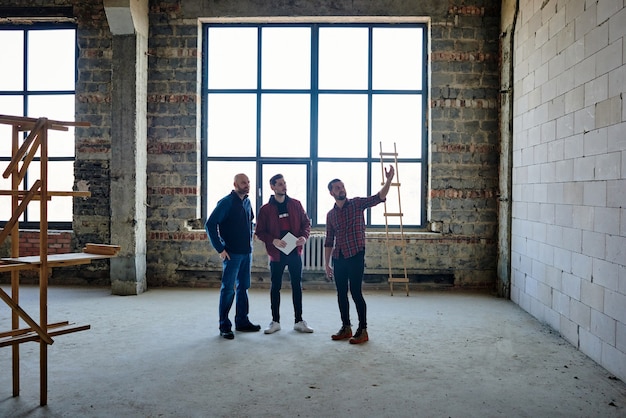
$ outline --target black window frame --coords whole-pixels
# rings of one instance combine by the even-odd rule
[[[76,23],[72,22],[33,22],[31,23],[15,23],[17,24],[3,23],[0,24],[0,30],[11,30],[20,31],[24,34],[23,73],[23,84],[21,90],[0,90],[0,96],[22,96],[23,100],[21,112],[21,115],[14,114],[11,116],[24,116],[28,115],[28,100],[30,96],[55,95],[72,95],[76,96],[76,83],[78,79],[78,60],[79,56],[78,41],[78,28]],[[29,46],[27,41],[29,32],[37,31],[56,30],[61,29],[74,29],[75,62],[74,69],[74,90],[28,90],[28,50]],[[31,230],[36,230],[40,228],[40,221],[29,221],[28,218],[29,209],[27,207],[23,215],[24,220],[20,221],[18,225],[20,229]],[[73,221],[48,221],[48,228],[51,230],[72,230],[73,226]],[[47,161],[51,162],[76,161],[75,152],[73,156],[49,156]],[[0,163],[7,163],[11,160],[11,156],[0,155]],[[29,176],[27,172],[23,183],[25,191],[30,183],[28,182]],[[0,220],[0,227],[6,226],[8,219],[6,220]],[[40,156],[33,159],[33,162],[41,162]],[[71,215],[73,220],[73,207]],[[25,139],[26,133],[23,134]]]
[[[379,149],[373,149],[371,138],[371,96],[383,92],[371,89],[371,75],[368,89],[370,112],[368,116],[368,156],[361,158],[333,158],[317,156],[317,124],[312,122],[318,118],[316,103],[320,92],[351,93],[351,90],[319,90],[315,81],[310,87],[312,99],[311,121],[310,156],[306,158],[292,158],[263,157],[259,155],[261,147],[259,129],[260,120],[257,120],[257,155],[253,157],[208,157],[207,105],[209,92],[229,93],[237,89],[209,89],[207,65],[208,55],[208,31],[210,27],[251,27],[260,29],[267,27],[312,27],[312,50],[311,69],[312,79],[316,79],[316,62],[316,51],[320,27],[369,27],[370,38],[369,53],[371,57],[371,36],[373,28],[386,27],[418,27],[423,29],[422,62],[422,89],[409,91],[413,93],[419,93],[422,97],[421,158],[404,158],[398,155],[398,163],[421,163],[421,180],[420,189],[421,209],[419,214],[420,224],[404,225],[404,228],[423,230],[427,225],[428,145],[429,141],[428,122],[429,72],[428,25],[424,22],[412,22],[408,23],[388,22],[365,23],[357,22],[292,23],[204,22],[202,26],[201,111],[201,141],[200,175],[201,193],[200,200],[203,222],[213,208],[208,207],[208,179],[207,166],[209,161],[243,161],[256,163],[256,189],[249,192],[257,194],[256,212],[269,196],[260,196],[262,184],[268,180],[262,177],[263,164],[305,164],[307,168],[307,205],[305,209],[313,221],[311,226],[322,228],[325,223],[325,214],[317,214],[317,189],[327,187],[325,182],[320,183],[315,169],[318,162],[360,162],[367,163],[368,171],[367,186],[368,194],[376,193],[380,187],[378,183],[372,185],[372,167],[380,166]],[[369,209],[366,215],[366,225],[373,228],[384,227],[384,223],[372,225]],[[274,89],[260,89],[260,76],[255,91],[258,96]],[[400,225],[389,225],[390,229],[400,228]],[[260,66],[261,54],[257,58]],[[395,94],[404,94],[395,90]]]

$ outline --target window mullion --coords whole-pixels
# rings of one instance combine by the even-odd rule
[[[257,45],[257,74],[256,97],[256,154],[257,158],[256,169],[256,190],[255,190],[257,205],[256,211],[258,211],[263,203],[262,188],[262,177],[261,148],[261,126],[262,94],[262,32],[263,27],[261,24],[258,28]]]
[[[318,163],[318,117],[319,95],[319,25],[312,25],[311,30],[311,65],[310,108],[311,119],[310,124],[310,163],[307,169],[309,175],[306,177],[309,179],[307,191],[308,195],[307,198],[308,206],[307,210],[314,224],[318,224],[317,204],[318,206],[316,191],[318,187],[317,165]]]
[[[368,114],[367,123],[367,157],[368,161],[367,166],[367,187],[368,195],[373,194],[371,181],[372,175],[372,151],[373,153],[372,144],[372,119],[373,97],[372,93],[373,83],[372,79],[373,57],[373,28],[371,25],[368,29],[368,67],[367,71],[368,77],[367,95],[368,99],[367,110]],[[367,225],[371,225],[372,221],[371,216],[371,210],[367,210],[366,214],[367,218],[366,221]]]

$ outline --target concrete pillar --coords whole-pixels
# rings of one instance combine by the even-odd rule
[[[118,0],[105,2],[105,10],[113,36],[112,51],[112,67],[111,138],[111,242],[121,246],[121,251],[117,257],[111,259],[110,269],[112,293],[118,295],[138,295],[146,290],[146,218],[147,112],[147,1],[131,2]],[[138,3],[146,7],[137,8]]]
[[[510,298],[511,274],[511,234],[512,212],[512,177],[513,155],[512,149],[513,129],[513,37],[517,15],[517,6],[515,0],[506,0],[502,2],[501,21],[501,86],[500,139],[499,180],[498,231],[497,292],[500,297]]]

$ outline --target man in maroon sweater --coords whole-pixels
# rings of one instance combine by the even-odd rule
[[[301,332],[312,333],[313,331],[302,318],[302,261],[301,257],[302,249],[310,234],[310,221],[300,202],[287,196],[287,186],[282,174],[276,174],[270,180],[270,185],[274,195],[270,197],[269,202],[261,207],[258,214],[255,233],[258,238],[265,243],[267,253],[270,260],[271,286],[270,292],[271,300],[272,321],[264,332],[270,334],[280,330],[280,292],[282,285],[282,278],[285,267],[288,268],[291,284],[295,319],[294,330]]]

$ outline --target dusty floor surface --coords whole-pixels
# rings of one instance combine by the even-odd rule
[[[289,289],[283,289],[282,330],[273,335],[237,333],[233,342],[219,338],[217,327],[218,289],[153,289],[139,296],[111,296],[109,289],[55,287],[49,290],[49,321],[67,321],[92,325],[90,330],[56,337],[49,349],[48,406],[39,407],[39,344],[29,342],[21,346],[21,396],[12,398],[10,347],[0,348],[0,417],[323,417],[346,416],[402,417],[626,417],[626,385],[509,301],[486,295],[426,292],[391,296],[386,291],[367,291],[370,342],[360,346],[330,340],[330,335],[338,330],[340,323],[335,292],[320,290],[304,292],[304,317],[316,333],[303,335],[292,330],[293,311]],[[251,320],[265,327],[271,321],[268,290],[250,290]],[[21,306],[31,314],[38,309],[38,288],[21,287]],[[9,309],[2,303],[0,307],[0,332],[10,329]],[[352,305],[353,325],[357,316]]]

